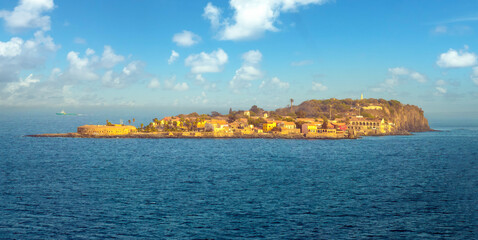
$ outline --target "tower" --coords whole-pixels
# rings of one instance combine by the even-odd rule
[[[362,92],[360,100],[363,100],[363,94]]]

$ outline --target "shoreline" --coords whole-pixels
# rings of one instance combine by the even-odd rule
[[[86,135],[75,133],[52,133],[47,134],[41,134],[25,135],[25,137],[42,137],[59,138],[63,137],[70,138],[93,138],[97,139],[106,138],[104,139],[113,138],[120,138],[125,139],[129,138],[152,139],[181,139],[179,138],[188,139],[317,139],[328,140],[351,139],[357,139],[361,137],[359,136],[350,137],[346,136],[305,136],[302,134],[287,135],[279,134],[262,134],[240,135],[236,135],[232,134],[228,135],[215,135],[211,134],[198,136],[192,135],[183,135],[182,133],[178,133],[170,135],[169,133],[138,133],[122,135]]]
[[[163,132],[159,133],[137,133],[121,135],[86,135],[73,132],[69,133],[56,133],[36,134],[26,135],[23,137],[35,137],[58,138],[84,138],[107,139],[115,138],[128,139],[182,139],[180,138],[187,139],[305,139],[314,140],[312,139],[325,140],[359,139],[363,137],[401,136],[413,135],[413,132],[400,131],[400,132],[385,134],[375,134],[351,136],[342,135],[336,136],[318,135],[292,134],[288,135],[280,134],[250,134],[246,135],[228,134],[216,134],[211,133],[198,135],[194,135],[194,133],[186,134],[182,132],[170,133]],[[431,130],[429,131],[419,131],[422,132],[432,132],[438,130]]]

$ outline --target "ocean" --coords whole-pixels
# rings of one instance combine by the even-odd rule
[[[57,116],[52,113],[9,113],[0,115],[0,239],[104,239],[108,238],[131,239],[233,239],[257,238],[276,239],[348,239],[352,238],[429,239],[478,239],[478,128],[444,126],[443,131],[419,133],[409,136],[366,137],[356,140],[219,139],[106,139],[30,138],[23,135],[75,131],[77,126],[90,123],[103,124],[107,115]],[[137,119],[146,120],[148,115]]]

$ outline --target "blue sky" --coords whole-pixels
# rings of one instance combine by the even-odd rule
[[[365,97],[396,99],[404,103],[415,104],[432,113],[477,113],[478,95],[478,1],[422,1],[280,0],[259,1],[245,0],[221,1],[110,1],[22,0],[24,1],[0,1],[0,107],[30,107],[85,108],[89,107],[166,108],[203,111],[237,109],[245,109],[255,104],[269,110],[286,106],[292,97],[298,103],[309,99],[342,98],[358,98],[362,92]]]

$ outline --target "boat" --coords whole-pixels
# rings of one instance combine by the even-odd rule
[[[63,110],[60,112],[55,114],[58,115],[78,115],[75,113],[67,113]]]

